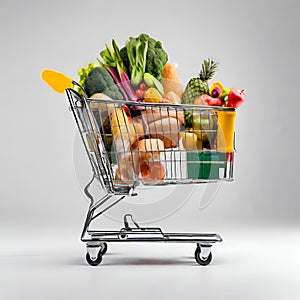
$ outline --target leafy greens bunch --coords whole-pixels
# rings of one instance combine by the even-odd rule
[[[135,89],[143,80],[145,73],[149,73],[158,80],[162,80],[162,71],[168,60],[168,56],[166,52],[163,48],[161,42],[156,40],[144,33],[136,37],[130,37],[126,42],[124,47],[120,49],[114,39],[112,41],[112,46],[105,45],[105,49],[100,52],[100,58],[97,58],[99,66],[95,67],[94,63],[90,63],[86,68],[84,67],[78,71],[79,78],[79,82],[86,90],[88,98],[94,93],[103,93],[114,99],[122,99],[136,101]],[[97,71],[93,70],[97,67]]]
[[[168,56],[165,50],[164,50],[160,41],[157,41],[148,35],[144,33],[135,38],[130,37],[126,44],[120,51],[121,57],[124,63],[128,67],[130,72],[133,72],[133,76],[132,80],[142,80],[144,73],[149,73],[155,77],[156,79],[161,80],[162,76],[162,71],[168,60]]]

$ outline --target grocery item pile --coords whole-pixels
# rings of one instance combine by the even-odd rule
[[[138,177],[144,180],[159,182],[171,177],[166,173],[165,167],[167,160],[161,156],[168,149],[183,149],[188,152],[193,151],[220,150],[217,145],[218,119],[217,108],[226,107],[235,109],[241,106],[245,99],[244,91],[237,88],[226,88],[219,82],[209,83],[217,69],[218,63],[211,59],[204,60],[198,77],[191,78],[184,89],[175,64],[169,62],[167,53],[160,42],[146,34],[141,34],[136,37],[130,37],[121,49],[113,38],[111,45],[106,45],[97,59],[97,63],[92,62],[78,71],[80,85],[84,87],[87,97],[96,101],[90,103],[96,120],[101,126],[101,134],[108,150],[115,155],[110,156],[111,162],[115,164],[115,180],[126,182]],[[116,105],[116,100],[125,100],[127,104]],[[225,146],[223,152],[230,152]],[[101,103],[96,100],[107,100]],[[78,89],[79,94],[84,92]],[[202,109],[197,110],[196,106]]]
[[[188,83],[184,91],[175,65],[168,61],[168,54],[164,49],[161,42],[154,39],[146,34],[140,34],[137,38],[130,37],[121,50],[113,38],[111,46],[106,45],[105,49],[100,52],[100,56],[97,60],[99,65],[97,67],[93,61],[86,67],[81,68],[78,72],[79,78],[79,83],[85,88],[88,98],[97,93],[102,93],[113,99],[121,99],[133,101],[142,100],[146,102],[165,103],[180,103],[215,106],[238,107],[243,103],[245,97],[244,91],[237,88],[226,88],[219,82],[215,82],[210,85],[208,81],[212,79],[219,64],[211,59],[204,60],[198,77],[192,78]]]

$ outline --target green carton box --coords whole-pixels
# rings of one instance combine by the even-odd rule
[[[222,173],[226,166],[226,153],[216,152],[212,152],[206,151],[208,152],[187,152],[187,162],[188,178],[191,179],[220,179],[220,169]]]

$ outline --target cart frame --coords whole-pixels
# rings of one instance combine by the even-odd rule
[[[104,213],[116,205],[126,197],[133,197],[138,195],[135,189],[138,183],[135,179],[131,184],[115,184],[114,178],[107,151],[100,135],[100,142],[99,138],[97,125],[90,107],[89,99],[85,95],[81,95],[73,89],[68,88],[66,92],[70,107],[72,112],[91,165],[93,175],[91,179],[86,185],[84,189],[84,194],[90,201],[80,240],[85,243],[87,248],[86,259],[90,265],[95,266],[99,264],[107,250],[107,243],[124,242],[163,242],[186,243],[192,243],[196,244],[195,257],[197,263],[201,265],[208,265],[212,259],[211,249],[212,245],[223,240],[218,233],[165,233],[158,227],[140,227],[131,214],[124,215],[124,227],[117,231],[91,230],[90,226],[95,219],[104,215]],[[89,190],[94,181],[99,182],[105,193],[103,196],[96,200]],[[233,163],[229,163],[227,172],[229,176],[223,180],[229,181],[233,180]],[[90,150],[84,133],[89,130],[94,152]],[[221,107],[218,110],[228,110],[232,111],[235,110]],[[203,180],[195,183],[208,182],[210,180]],[[76,82],[72,82],[79,86]],[[208,109],[208,107],[203,108]]]

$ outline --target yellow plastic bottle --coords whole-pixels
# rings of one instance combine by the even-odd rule
[[[235,129],[236,111],[219,111],[217,112],[218,118],[218,123],[217,144],[217,150],[221,152],[234,152],[234,133]]]

